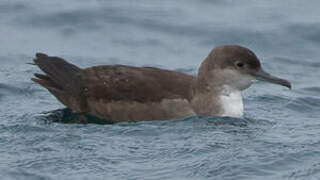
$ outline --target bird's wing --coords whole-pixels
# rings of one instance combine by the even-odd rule
[[[127,101],[146,102],[153,102],[160,101],[164,99],[190,99],[190,88],[194,77],[192,76],[177,72],[148,67],[135,67],[119,65],[115,65],[113,66],[97,66],[85,69],[82,72],[82,80],[84,95],[90,99],[99,99],[105,101],[119,101],[123,100]]]

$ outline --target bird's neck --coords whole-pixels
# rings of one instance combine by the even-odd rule
[[[241,94],[241,90],[232,87],[227,85],[223,85],[214,83],[203,82],[199,81],[201,82],[196,82],[201,84],[201,89],[194,89],[192,99],[192,105],[196,113],[201,116],[205,116],[214,117],[218,116],[239,117],[243,117],[243,109],[244,109],[242,96]],[[210,81],[213,82],[215,81]]]
[[[219,103],[221,108],[220,116],[238,117],[242,117],[244,108],[243,103],[242,95],[240,90],[231,88],[232,87],[225,86],[221,89],[223,90],[218,94]]]

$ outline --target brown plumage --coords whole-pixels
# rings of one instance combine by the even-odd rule
[[[209,116],[234,115],[221,101],[229,98],[229,92],[237,92],[247,88],[252,84],[252,80],[258,78],[274,83],[292,87],[288,81],[274,77],[264,72],[261,68],[260,62],[254,53],[248,49],[240,46],[219,46],[212,51],[204,61],[199,69],[198,76],[196,77],[178,72],[150,67],[136,67],[120,65],[114,65],[96,66],[84,69],[79,68],[58,57],[52,57],[41,53],[37,53],[34,62],[45,74],[36,74],[32,80],[46,88],[62,103],[71,109],[75,113],[93,115],[113,122],[134,121],[162,120],[183,118],[188,116],[197,115]],[[238,106],[242,106],[242,102]]]
[[[102,98],[107,101],[118,101],[122,100],[135,101],[143,103],[148,102],[160,102],[163,98],[172,99],[181,98],[190,99],[189,91],[191,83],[194,78],[193,76],[171,71],[150,67],[136,67],[120,65],[115,65],[111,66],[97,66],[85,69],[81,73],[82,81],[84,84],[85,89],[84,93],[86,97],[98,99]]]
[[[73,110],[74,113],[89,113],[108,120],[115,121],[130,121],[151,120],[156,119],[160,120],[171,117],[171,113],[166,113],[156,108],[152,109],[157,103],[161,103],[164,99],[168,100],[173,99],[183,99],[190,100],[190,91],[192,82],[196,77],[178,72],[151,67],[135,67],[120,65],[100,66],[96,66],[84,69],[79,68],[58,57],[51,57],[41,53],[37,53],[34,62],[47,75],[35,74],[36,78],[32,78],[33,81],[38,83],[49,90],[56,98],[66,106]],[[151,116],[144,118],[139,116],[149,114]],[[131,114],[129,116],[123,115],[127,113]],[[155,113],[155,116],[150,113]]]

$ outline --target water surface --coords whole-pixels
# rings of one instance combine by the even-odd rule
[[[0,33],[1,37],[0,72],[0,169],[1,179],[178,179],[320,179],[320,86],[319,82],[320,72],[319,50],[320,40],[319,32],[320,28],[320,1],[277,0],[263,1],[244,0],[240,2],[216,0],[212,1],[206,0],[196,1],[186,0],[168,1],[125,0],[91,1],[71,0],[67,2],[55,0],[49,1],[33,0],[29,1],[17,0],[13,1],[3,0],[0,4]],[[97,124],[75,124],[55,123],[50,120],[65,120],[63,106],[44,89],[29,81],[33,73],[40,72],[37,68],[26,63],[31,62],[36,52],[42,52],[65,58],[81,67],[86,67],[101,64],[124,64],[140,66],[146,65],[170,69],[195,74],[199,65],[213,47],[223,44],[238,44],[250,48],[257,54],[266,70],[273,74],[290,80],[293,85],[292,91],[278,86],[261,83],[254,85],[244,93],[245,109],[245,117],[241,119],[225,118],[207,118],[191,117],[187,119],[157,122],[122,123],[101,125]]]

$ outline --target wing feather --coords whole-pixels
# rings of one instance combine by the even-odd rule
[[[193,76],[184,74],[179,72],[164,70],[158,68],[144,67],[135,67],[119,65],[113,66],[97,66],[85,69],[82,74],[82,84],[84,84],[84,93],[87,98],[101,99],[105,101],[116,101],[121,100],[142,102],[159,101],[166,99],[174,99],[178,98],[183,99],[190,99],[190,88],[194,78]]]

